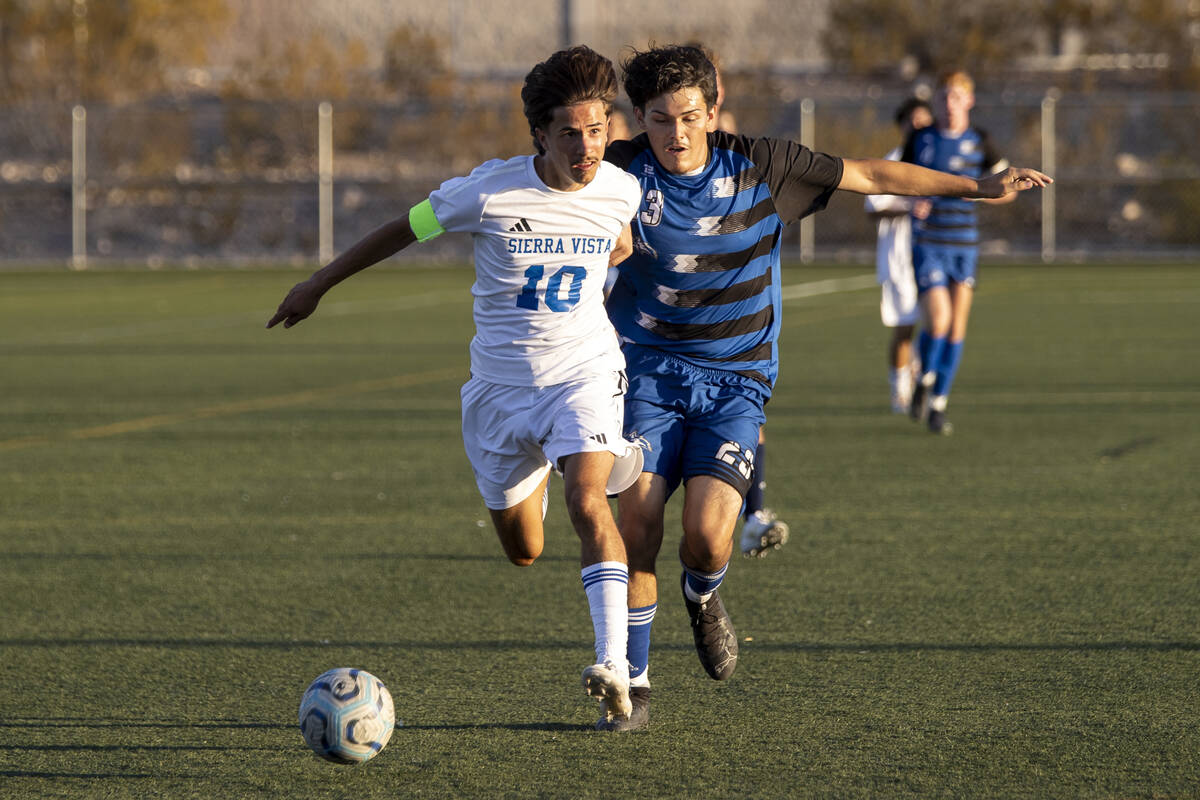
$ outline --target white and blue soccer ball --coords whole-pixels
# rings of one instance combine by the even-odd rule
[[[349,668],[336,668],[323,673],[312,682],[304,694],[299,709],[299,726],[305,742],[318,756],[337,763],[350,764],[365,762],[379,753],[388,742],[395,726],[394,700],[383,682],[365,670]]]

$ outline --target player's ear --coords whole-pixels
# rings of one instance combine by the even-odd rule
[[[644,109],[638,106],[634,106],[633,111],[635,120],[643,130],[646,128],[644,117]]]
[[[548,137],[542,129],[538,128],[534,128],[533,131],[535,143],[538,147],[539,154],[544,154],[547,150]]]

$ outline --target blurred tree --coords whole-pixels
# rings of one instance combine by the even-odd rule
[[[171,70],[191,67],[204,62],[205,43],[222,30],[230,18],[225,0],[17,0],[0,0],[0,104],[35,98],[63,101],[120,101],[166,87]]]
[[[914,70],[926,73],[953,66],[985,71],[992,67],[1010,65],[1015,54],[1029,52],[1034,35],[1025,12],[1026,0],[986,0],[974,3],[963,3],[958,0],[914,0],[907,2],[892,0],[843,0],[830,5],[830,21],[826,39],[826,52],[836,68],[861,73],[895,72],[906,61],[915,59]]]
[[[911,72],[931,73],[955,66],[991,74],[1008,72],[1022,55],[1061,55],[1069,38],[1087,55],[1166,55],[1166,67],[1142,73],[1142,77],[1169,88],[1200,90],[1200,3],[1180,0],[982,0],[968,4],[955,0],[842,0],[830,4],[830,22],[826,37],[826,52],[835,69],[861,74],[903,73],[902,65],[909,63]]]
[[[327,38],[315,33],[302,40],[262,40],[253,56],[240,59],[223,87],[227,96],[285,100],[337,100],[352,96],[359,98],[370,94],[376,81],[369,71],[367,48],[360,39],[351,39],[339,49]]]
[[[401,99],[407,102],[426,101],[452,93],[453,73],[446,64],[445,46],[433,36],[407,27],[399,27],[390,35],[385,46],[383,70],[383,81],[388,88],[398,93]]]

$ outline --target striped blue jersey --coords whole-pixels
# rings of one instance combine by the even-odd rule
[[[701,367],[732,371],[772,385],[778,373],[777,343],[781,309],[779,261],[783,225],[823,209],[842,177],[842,161],[786,140],[737,136],[720,131],[707,134],[711,158],[699,174],[673,175],[659,165],[645,135],[610,144],[605,158],[635,175],[642,187],[640,211],[633,221],[634,253],[620,265],[619,276],[608,299],[609,316],[622,340],[663,351]]]
[[[907,142],[901,160],[933,169],[978,179],[1006,168],[1007,164],[994,150],[985,132],[973,126],[957,136],[940,130],[934,125],[913,132]],[[931,212],[927,218],[914,220],[913,240],[915,245],[928,245],[973,247],[978,244],[977,203],[965,199],[948,197],[933,197]]]

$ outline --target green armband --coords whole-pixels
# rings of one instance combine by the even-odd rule
[[[409,221],[411,229],[419,242],[425,242],[445,232],[445,230],[438,221],[429,200],[427,199],[421,203],[411,208],[409,212]]]

